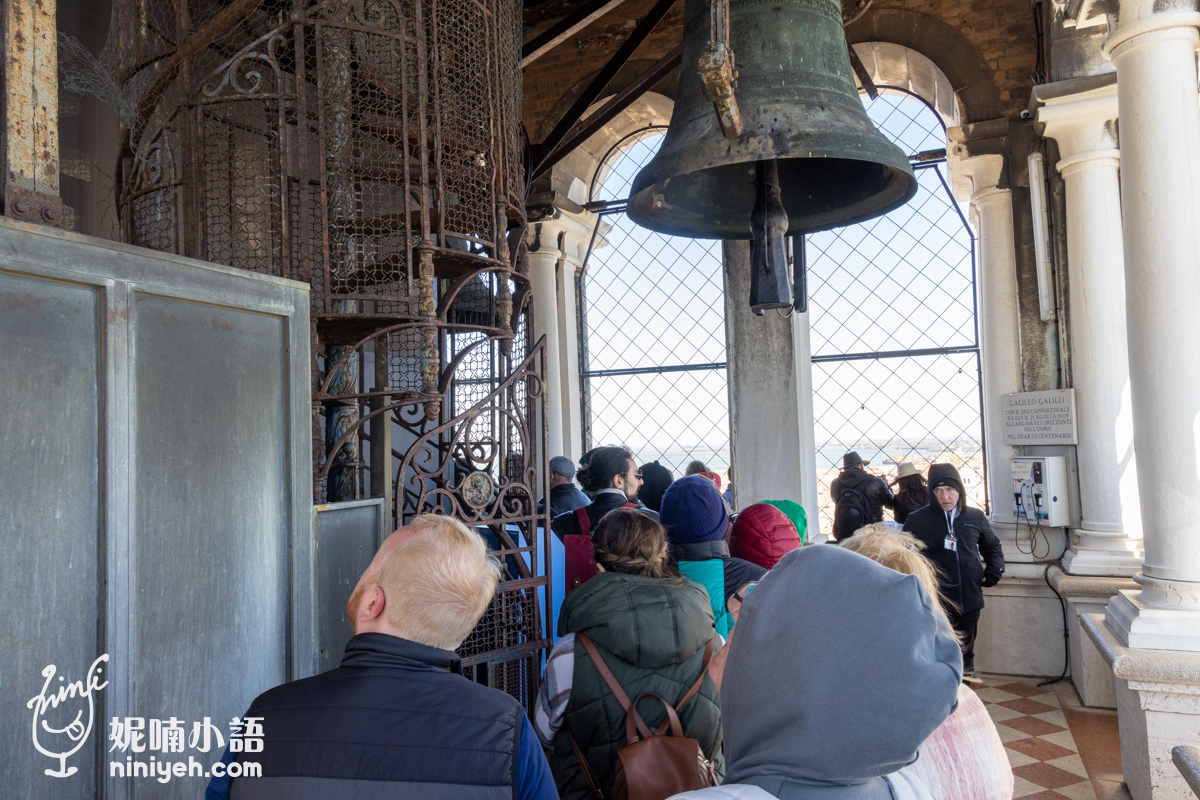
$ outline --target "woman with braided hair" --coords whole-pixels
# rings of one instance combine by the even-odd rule
[[[663,526],[642,512],[618,508],[605,515],[592,534],[599,573],[565,597],[559,618],[558,633],[561,638],[551,652],[534,708],[533,725],[549,753],[552,772],[562,800],[588,800],[594,796],[575,753],[582,754],[606,797],[611,795],[617,751],[626,745],[625,712],[588,654],[580,633],[587,636],[629,699],[650,691],[676,706],[686,737],[698,739],[706,758],[713,761],[719,778],[724,772],[719,694],[711,679],[705,676],[697,693],[686,704],[681,701],[702,674],[716,630],[707,591],[683,577],[670,560]],[[667,717],[662,703],[645,701],[638,708],[649,727],[657,729]]]

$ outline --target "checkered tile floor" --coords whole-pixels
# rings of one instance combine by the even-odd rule
[[[1012,766],[1015,780],[1014,797],[1029,800],[1105,800],[1122,794],[1112,794],[1109,782],[1092,780],[1081,755],[1060,698],[1060,693],[1071,692],[1070,702],[1076,703],[1070,683],[1041,687],[1036,686],[1042,679],[1004,676],[981,676],[984,685],[974,687],[995,722]],[[1119,793],[1125,789],[1117,783]]]

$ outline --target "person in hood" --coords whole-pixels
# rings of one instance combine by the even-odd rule
[[[935,612],[930,597],[916,576],[901,574],[840,547],[808,547],[787,554],[745,599],[729,649],[721,690],[727,772],[721,787],[676,795],[676,800],[772,800],[928,800],[929,795],[922,783],[899,771],[916,760],[922,743],[953,711],[961,678],[961,653],[945,618]],[[805,609],[823,609],[822,613],[797,613]]]
[[[931,464],[928,473],[928,504],[909,514],[903,528],[926,546],[923,554],[938,567],[941,593],[949,605],[947,612],[951,623],[961,640],[965,675],[974,675],[974,647],[979,617],[984,604],[982,589],[999,583],[1005,567],[1001,545],[982,510],[967,506],[965,488],[957,469],[949,463]]]
[[[902,770],[921,782],[935,800],[1011,800],[1014,788],[1012,768],[999,733],[984,704],[965,683],[958,688],[958,707],[922,745],[920,759]],[[889,532],[880,523],[858,531],[839,545],[898,572],[916,576],[929,595],[935,612],[944,616],[944,606],[940,604],[937,571],[921,553],[925,546],[909,534]]]
[[[850,536],[860,527],[883,520],[883,507],[893,507],[893,493],[884,479],[869,472],[864,468],[871,462],[863,459],[855,450],[844,454],[842,469],[831,485],[831,497],[837,508],[833,529],[834,540],[840,541]],[[847,519],[842,506],[853,509],[860,505],[843,500],[843,493],[854,493],[860,496],[868,518],[862,519],[857,515]]]
[[[673,471],[656,461],[645,464],[641,466],[642,484],[638,492],[638,499],[644,506],[658,513],[660,507],[662,496],[674,480]]]
[[[731,530],[729,540],[729,550],[732,557],[740,558],[769,570],[787,553],[802,546],[801,538],[791,520],[776,506],[764,502],[750,505],[737,515]]]
[[[604,446],[593,450],[586,454],[576,475],[584,491],[593,500],[586,506],[554,517],[551,522],[551,530],[561,539],[566,535],[591,533],[606,513],[621,507],[635,507],[655,520],[658,516],[655,512],[638,504],[638,493],[642,483],[642,476],[629,450],[622,446]],[[580,522],[579,513],[585,513],[587,520],[586,530]]]
[[[730,555],[729,546],[725,540],[729,525],[729,518],[723,500],[712,483],[700,474],[693,474],[674,482],[664,494],[660,508],[660,515],[671,550],[671,555],[684,575],[707,589],[718,633],[727,638],[734,621],[725,607],[727,600],[740,587],[761,578],[766,571],[763,567]]]
[[[602,571],[565,598],[558,623],[559,642],[552,649],[534,708],[534,728],[551,755],[550,768],[562,800],[594,800],[571,740],[587,760],[606,797],[611,796],[617,751],[626,746],[626,714],[596,668],[576,634],[583,633],[592,639],[603,659],[628,697],[633,698],[650,690],[676,706],[701,675],[707,645],[715,636],[712,612],[703,588],[684,579],[668,560],[668,548],[661,525],[635,510],[618,509],[605,516],[593,534],[597,563]],[[720,698],[713,681],[706,674],[697,695],[677,709],[686,737],[698,740],[706,758],[713,761],[718,777],[724,773]],[[654,730],[667,718],[662,703],[644,702],[638,710]]]
[[[803,506],[795,501],[787,499],[780,500],[764,500],[760,502],[774,506],[785,514],[795,527],[803,545],[807,540],[807,514]]]

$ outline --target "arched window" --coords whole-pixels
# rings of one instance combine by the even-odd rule
[[[721,242],[663,236],[632,223],[621,202],[606,208],[580,280],[581,338],[580,361],[585,449],[606,444],[625,444],[632,449],[639,464],[657,459],[679,476],[688,462],[698,458],[719,473],[729,469],[729,428]],[[666,129],[657,127],[641,130],[618,142],[601,162],[592,185],[592,200],[621,201],[628,197],[631,184],[642,166],[656,153]]]
[[[893,88],[864,103],[877,128],[909,154],[920,184],[916,196],[906,205],[876,220],[807,236],[818,497],[824,531],[831,529],[833,508],[828,489],[847,450],[857,450],[877,472],[894,475],[898,463],[908,461],[924,472],[929,463],[948,461],[959,467],[972,503],[986,508],[976,304],[973,234],[945,179],[945,136],[942,120],[920,97]]]

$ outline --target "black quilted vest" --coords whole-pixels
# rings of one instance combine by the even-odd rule
[[[230,800],[314,800],[335,797],[361,798],[410,797],[426,800],[515,800],[523,712],[516,700],[504,693],[476,684],[462,676],[456,654],[391,636],[372,633],[352,637],[339,668],[271,689],[256,699],[245,716],[263,717],[263,752],[240,754],[238,761],[258,761],[264,777],[232,779]]]

